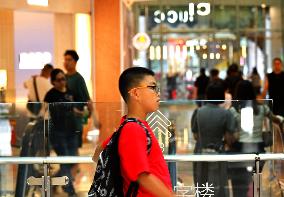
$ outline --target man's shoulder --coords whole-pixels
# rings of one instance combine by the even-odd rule
[[[50,85],[50,80],[46,78],[41,76],[37,76],[36,79],[37,83],[49,83]]]
[[[58,92],[55,88],[51,88],[51,89],[47,91],[46,95],[53,95],[58,93]]]
[[[140,121],[140,123],[133,121],[135,122],[129,122],[125,124],[121,130],[121,131],[123,138],[126,137],[142,137],[146,137],[146,132],[149,132],[149,134],[152,130],[144,123]]]
[[[72,75],[67,75],[67,78],[70,79],[74,79],[78,80],[79,79],[84,79],[82,75],[78,72],[77,72]]]
[[[122,129],[123,130],[129,130],[130,132],[134,131],[132,132],[136,132],[140,130],[144,130],[142,126],[137,122],[132,121],[134,122],[129,122],[124,125]]]

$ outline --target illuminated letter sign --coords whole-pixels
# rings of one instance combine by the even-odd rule
[[[171,23],[175,23],[178,19],[178,15],[176,11],[170,10],[167,14],[168,17],[167,18],[168,22]]]
[[[24,53],[20,53],[20,56],[19,69],[42,69],[45,64],[50,63],[51,63],[52,59],[52,56],[50,52],[27,52],[29,53],[22,52]]]
[[[210,14],[211,9],[210,8],[210,4],[208,3],[199,3],[197,6],[197,14],[201,16],[205,16]],[[201,10],[201,8],[204,8],[204,10]]]
[[[159,10],[156,10],[154,13],[155,18],[154,19],[155,22],[159,24],[160,23],[165,20],[165,14]]]
[[[155,23],[159,24],[164,21],[166,21],[172,24],[177,22],[178,21],[182,23],[187,23],[188,21],[193,22],[195,13],[198,15],[203,16],[209,15],[211,11],[210,3],[198,3],[195,11],[195,4],[193,3],[189,3],[188,7],[188,11],[180,11],[170,10],[165,13],[159,10],[156,10],[154,13],[154,19]]]

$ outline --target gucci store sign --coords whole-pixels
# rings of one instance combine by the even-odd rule
[[[167,22],[172,24],[178,22],[182,23],[193,22],[194,20],[194,15],[205,16],[210,14],[211,10],[211,4],[209,3],[199,3],[195,5],[194,3],[189,3],[188,8],[189,9],[184,11],[182,10],[169,10],[165,12],[164,12],[160,10],[156,10],[154,13],[154,22],[158,24],[162,22]]]

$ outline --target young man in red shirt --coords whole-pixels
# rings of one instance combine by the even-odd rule
[[[129,122],[122,128],[118,144],[118,151],[120,159],[121,172],[123,179],[123,190],[125,195],[131,182],[135,181],[139,182],[138,197],[173,197],[171,182],[167,166],[163,156],[163,154],[156,138],[153,132],[146,121],[147,114],[156,111],[159,106],[160,97],[154,72],[146,68],[140,67],[132,67],[125,70],[121,75],[119,79],[119,88],[121,95],[126,103],[128,108],[128,112],[126,116],[122,117],[121,122],[122,122],[127,118],[135,118],[142,122],[149,132],[150,134],[152,144],[149,155],[147,151],[147,139],[145,131],[142,126],[135,122]]]

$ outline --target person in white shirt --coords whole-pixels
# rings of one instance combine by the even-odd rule
[[[28,91],[28,102],[43,102],[46,94],[52,87],[52,85],[49,80],[50,74],[53,69],[53,66],[50,64],[46,64],[41,71],[40,75],[36,75],[32,76],[26,81],[24,82],[24,86]],[[31,114],[31,116],[37,115],[38,114],[33,114],[34,113],[29,110],[29,111]],[[37,94],[36,92],[37,90]]]
[[[41,74],[39,75],[34,76],[30,77],[27,81],[24,82],[24,86],[27,90],[28,88],[28,100],[31,101],[37,101],[36,99],[36,95],[33,81],[33,77],[37,78],[36,79],[36,82],[39,99],[39,101],[43,101],[46,93],[52,88],[52,85],[49,80],[50,74],[53,69],[53,66],[50,64],[46,64],[41,71]]]

